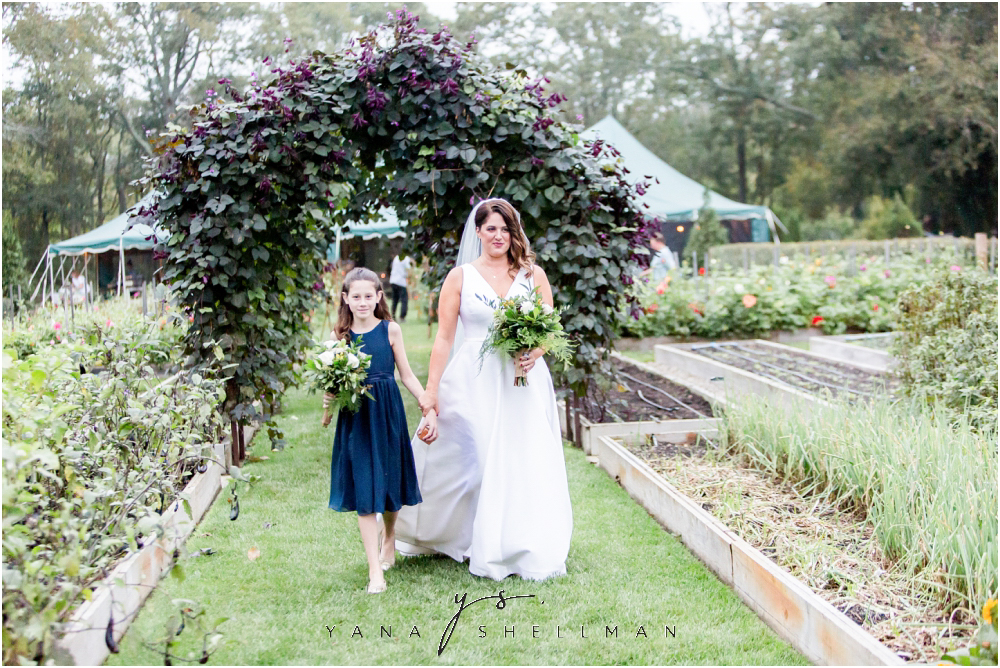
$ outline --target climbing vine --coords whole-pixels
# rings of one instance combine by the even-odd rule
[[[562,98],[512,65],[498,69],[475,53],[475,42],[461,43],[444,29],[432,34],[418,27],[418,18],[402,10],[342,53],[314,55],[284,68],[266,60],[270,71],[241,92],[222,79],[226,93],[189,109],[189,128],[170,127],[147,180],[165,194],[148,213],[173,234],[160,251],[167,259],[166,279],[193,317],[184,340],[189,364],[225,366],[231,370],[225,409],[234,420],[268,419],[267,408],[294,379],[292,369],[309,343],[309,328],[302,315],[317,303],[323,257],[340,224],[370,218],[380,206],[391,206],[407,224],[409,249],[419,257],[428,255],[437,281],[451,267],[466,214],[477,200],[491,195],[507,198],[521,211],[527,235],[554,288],[556,303],[567,307],[564,326],[579,343],[575,368],[566,371],[566,380],[579,390],[614,338],[623,301],[634,270],[645,262],[644,245],[652,230],[634,202],[643,185],[630,186],[611,146],[579,139],[578,127],[555,120],[554,113]]]

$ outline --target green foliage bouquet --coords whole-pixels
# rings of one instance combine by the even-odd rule
[[[559,316],[561,312],[543,302],[537,289],[526,296],[501,299],[497,308],[492,302],[485,302],[496,309],[493,322],[480,350],[479,359],[481,368],[485,355],[491,352],[516,358],[523,353],[536,348],[541,348],[556,359],[565,363],[571,361],[572,345],[565,335]],[[527,377],[517,364],[514,386],[527,386]]]
[[[333,396],[332,400],[324,402],[323,426],[328,425],[332,417],[332,410],[344,407],[355,413],[360,407],[360,401],[363,396],[373,398],[369,392],[370,386],[364,383],[371,363],[371,355],[361,352],[362,339],[360,336],[352,345],[343,340],[328,340],[313,350],[307,359],[305,377],[312,389],[322,391]]]

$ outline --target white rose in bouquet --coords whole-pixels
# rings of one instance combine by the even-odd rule
[[[328,340],[324,342],[325,347],[329,350],[334,348],[336,346],[336,342],[332,340]]]
[[[554,312],[554,308],[543,302],[542,306],[542,310],[545,315],[549,315],[553,313]]]
[[[521,313],[526,315],[530,313],[534,306],[532,302],[526,300],[521,304],[520,309]]]
[[[335,356],[335,354],[331,349],[319,354],[318,357],[319,361],[325,366],[332,366]]]
[[[349,367],[353,369],[357,368],[360,364],[360,360],[354,354],[348,353],[347,356],[347,360]]]

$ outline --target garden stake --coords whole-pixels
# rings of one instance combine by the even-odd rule
[[[567,394],[565,402],[565,410],[566,440],[575,441],[573,434],[572,412],[570,402],[571,395]]]
[[[576,447],[582,449],[582,437],[580,419],[580,415],[581,401],[580,397],[574,396],[574,435]]]

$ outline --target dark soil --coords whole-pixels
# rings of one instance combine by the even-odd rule
[[[672,458],[676,456],[693,457],[701,457],[705,455],[709,446],[714,446],[710,441],[692,434],[693,438],[687,443],[679,443],[661,442],[657,440],[655,435],[647,435],[644,441],[640,444],[629,444],[628,449],[647,462],[654,462],[658,458]]]
[[[612,358],[611,363],[615,379],[601,378],[591,381],[587,397],[583,401],[583,415],[593,422],[600,423],[687,419],[693,419],[713,416],[712,409],[708,401],[687,388],[650,373],[634,365]]]
[[[869,372],[847,364],[825,361],[793,351],[778,351],[752,341],[691,347],[693,352],[725,364],[778,381],[813,394],[847,395],[850,399],[867,398],[880,393],[892,393],[897,383],[891,374]]]

